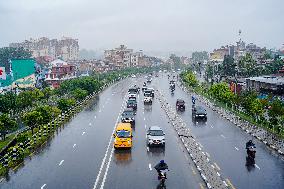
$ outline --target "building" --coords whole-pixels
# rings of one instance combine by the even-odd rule
[[[261,76],[259,77],[254,77],[246,78],[246,86],[248,90],[254,90],[259,92],[268,91],[274,93],[280,94],[284,94],[284,77],[278,76]]]
[[[74,64],[70,64],[59,59],[58,59],[51,62],[50,65],[49,71],[46,73],[45,78],[46,82],[54,88],[58,88],[59,87],[61,82],[69,79],[76,78],[76,67]]]
[[[229,55],[229,50],[228,46],[224,47],[223,45],[222,47],[218,49],[214,49],[212,53],[210,53],[209,60],[211,62],[217,64],[221,64],[224,60],[225,55]]]
[[[32,55],[34,58],[43,57],[49,57],[54,60],[55,59],[60,58],[66,61],[71,60],[77,60],[79,56],[79,46],[78,41],[79,40],[66,37],[64,37],[60,40],[54,39],[49,39],[45,37],[41,37],[43,38],[26,40],[24,42],[20,43],[12,43],[8,46],[12,47],[16,47],[17,48],[22,47],[30,51],[31,51]]]
[[[104,57],[105,61],[114,64],[116,68],[131,67],[136,67],[140,65],[141,64],[140,61],[142,61],[143,55],[143,54],[142,50],[138,51],[139,52],[134,52],[133,49],[129,49],[124,45],[120,45],[120,46],[114,49],[104,51]]]

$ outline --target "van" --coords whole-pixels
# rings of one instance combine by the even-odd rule
[[[119,123],[117,126],[113,135],[114,139],[114,147],[115,149],[122,148],[131,148],[132,146],[132,131],[131,124],[129,123]]]

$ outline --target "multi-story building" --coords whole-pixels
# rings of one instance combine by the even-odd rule
[[[54,39],[49,39],[45,37],[41,37],[43,38],[26,40],[24,42],[20,43],[12,43],[8,46],[13,47],[22,47],[30,51],[31,51],[33,57],[35,58],[48,56],[54,59],[60,58],[66,61],[71,60],[77,60],[79,56],[79,46],[78,41],[79,40],[70,38],[64,37],[60,40]]]
[[[139,62],[143,57],[143,53],[141,50],[138,52],[133,52],[133,49],[129,49],[124,45],[120,45],[120,46],[114,49],[109,50],[105,50],[104,55],[106,61],[114,64],[115,66],[120,68],[125,67],[135,67],[139,66]]]
[[[57,88],[58,88],[61,82],[65,80],[71,79],[76,77],[76,66],[73,64],[68,63],[63,61],[59,59],[57,59],[50,63],[50,67],[48,72],[46,74],[45,79],[49,85],[50,84],[52,87]]]
[[[210,53],[209,61],[212,62],[216,63],[214,64],[219,64],[223,62],[224,58],[224,56],[229,54],[229,50],[228,46],[224,47],[223,45],[222,47],[218,49],[214,49],[212,53]]]

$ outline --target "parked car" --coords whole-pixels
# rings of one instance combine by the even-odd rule
[[[176,104],[176,109],[180,111],[184,111],[185,109],[185,104],[184,100],[180,99],[177,99]]]
[[[192,116],[194,120],[200,119],[198,120],[205,120],[206,122],[207,118],[207,114],[205,108],[204,108],[201,106],[194,106],[192,110]]]
[[[165,146],[165,134],[161,128],[157,126],[152,126],[148,129],[147,134],[147,145],[150,146]]]

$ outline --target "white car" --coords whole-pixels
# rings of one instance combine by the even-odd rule
[[[128,94],[128,98],[137,98],[137,95],[132,93],[130,94]]]
[[[133,74],[131,77],[134,78],[136,78],[136,75]]]
[[[150,146],[165,146],[165,134],[161,128],[157,126],[152,126],[148,129],[147,134],[147,145]]]
[[[145,96],[143,100],[145,104],[147,103],[151,104],[152,102],[152,97],[150,96]]]

